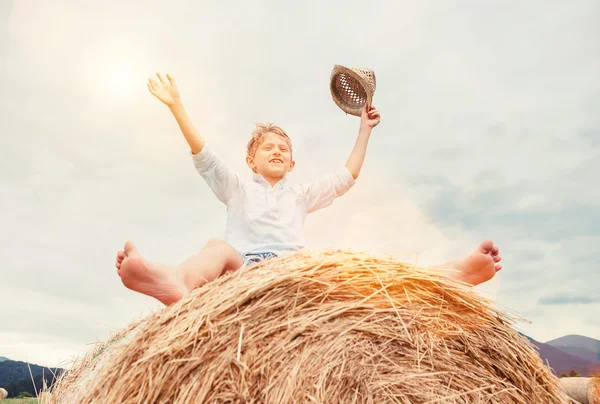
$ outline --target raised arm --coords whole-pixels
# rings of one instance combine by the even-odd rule
[[[161,101],[168,106],[176,120],[182,133],[184,136],[191,150],[192,154],[198,154],[204,147],[205,141],[193,124],[186,111],[181,100],[179,90],[174,79],[167,72],[166,78],[161,74],[157,72],[158,82],[154,77],[150,77],[147,84],[149,91]]]
[[[147,84],[149,91],[161,101],[168,106],[176,120],[190,148],[194,165],[198,173],[202,176],[219,200],[226,204],[243,190],[244,185],[243,180],[238,174],[229,169],[222,159],[206,145],[205,141],[193,124],[184,107],[174,78],[167,74],[165,78],[162,74],[157,73],[158,82],[154,77],[150,77]]]
[[[350,172],[354,179],[358,177],[362,167],[366,153],[368,143],[372,130],[380,121],[380,115],[377,109],[373,106],[368,107],[366,103],[362,111],[358,136],[354,147],[347,161],[345,166]]]
[[[354,185],[355,181],[359,174],[363,164],[366,153],[367,146],[372,130],[380,121],[380,116],[378,111],[374,106],[369,107],[365,104],[361,116],[359,133],[354,147],[346,163],[345,167],[338,171],[327,175],[316,181],[306,184],[300,185],[300,192],[309,213],[331,205],[335,199],[343,195]]]

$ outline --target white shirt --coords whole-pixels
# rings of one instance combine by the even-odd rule
[[[355,183],[353,176],[346,167],[327,175],[316,181],[297,185],[291,183],[287,175],[272,187],[261,175],[254,173],[252,182],[245,180],[226,166],[221,158],[206,144],[198,154],[191,154],[196,169],[220,201],[227,205],[227,217],[225,231],[225,241],[234,247],[241,254],[264,252],[272,252],[278,255],[298,250],[305,246],[303,226],[307,214],[331,205],[335,199],[348,191]]]

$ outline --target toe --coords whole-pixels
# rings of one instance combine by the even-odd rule
[[[500,271],[503,267],[503,265],[501,264],[496,264],[495,267],[496,272]]]
[[[123,259],[125,258],[125,252],[123,251],[118,251],[117,257],[122,260]]]
[[[499,254],[499,247],[496,245],[494,245],[492,249],[492,254],[495,256]]]
[[[492,240],[488,238],[487,238],[480,244],[479,249],[481,252],[486,254],[490,252],[494,248],[494,244]]]
[[[498,263],[499,262],[501,261],[501,256],[498,255],[493,258],[494,262]]]
[[[137,249],[133,242],[129,241],[128,241],[125,243],[124,250],[125,255],[128,255],[132,253],[137,253]]]
[[[116,268],[119,269],[120,269],[121,265],[121,264],[122,263],[117,261],[115,264]]]

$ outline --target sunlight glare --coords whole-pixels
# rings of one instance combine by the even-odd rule
[[[107,64],[104,68],[104,73],[106,89],[113,93],[122,97],[131,95],[134,89],[134,84],[138,84],[131,68],[125,63],[115,63],[113,64]],[[141,81],[139,78],[137,81]]]
[[[148,66],[153,64],[147,60],[147,54],[139,44],[134,45],[125,41],[118,43],[109,39],[101,42],[91,44],[80,54],[79,79],[83,89],[92,97],[98,101],[103,102],[121,101],[132,102],[145,94],[146,89],[145,84]]]

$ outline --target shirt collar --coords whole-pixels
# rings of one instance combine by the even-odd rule
[[[254,182],[258,183],[264,187],[269,188],[272,186],[266,181],[266,180],[263,176],[257,173],[253,173],[253,176]],[[289,181],[287,173],[286,174],[286,175],[271,188],[273,188],[274,191],[278,191],[284,188],[288,182]]]

